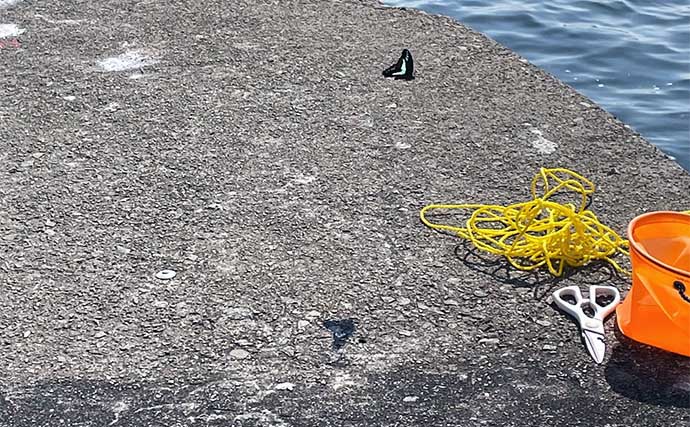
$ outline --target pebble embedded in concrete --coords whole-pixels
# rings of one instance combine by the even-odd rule
[[[250,357],[250,353],[247,351],[243,349],[234,349],[229,353],[232,358],[240,360]]]
[[[296,384],[288,382],[284,382],[284,383],[277,384],[274,388],[276,390],[283,390],[290,391],[294,390]]]

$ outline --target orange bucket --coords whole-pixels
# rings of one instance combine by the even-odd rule
[[[616,309],[618,326],[625,335],[636,341],[690,357],[690,215],[682,213],[661,211],[644,214],[632,220],[628,227],[628,234],[632,267],[632,286],[624,301]]]

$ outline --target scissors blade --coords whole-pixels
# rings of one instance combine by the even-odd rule
[[[582,334],[588,350],[590,354],[597,364],[601,364],[604,359],[606,346],[605,343],[605,334],[589,330],[583,330]]]

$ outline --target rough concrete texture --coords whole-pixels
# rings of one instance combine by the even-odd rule
[[[621,234],[631,218],[645,211],[688,208],[689,174],[592,102],[498,44],[452,20],[411,10],[389,9],[370,1],[70,1],[1,1],[0,22],[26,30],[0,48],[0,426],[526,426],[690,426],[690,360],[628,341],[608,322],[608,353],[603,365],[595,365],[587,354],[576,325],[551,305],[547,296],[558,285],[607,283],[626,291],[630,283],[603,266],[586,267],[557,282],[542,274],[518,274],[499,259],[479,253],[455,238],[428,230],[418,220],[419,209],[431,202],[506,203],[528,199],[531,176],[542,166],[573,168],[599,184],[591,209]],[[411,82],[385,80],[380,71],[395,61],[404,46],[416,57],[417,79]],[[356,330],[350,337],[336,336],[322,322],[353,318]],[[153,276],[162,269],[174,269],[178,276],[166,282]]]

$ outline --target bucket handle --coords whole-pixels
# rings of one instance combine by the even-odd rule
[[[676,280],[673,284],[674,289],[676,289],[683,300],[689,303],[690,303],[690,296],[689,296],[685,294],[686,288],[683,282]]]

